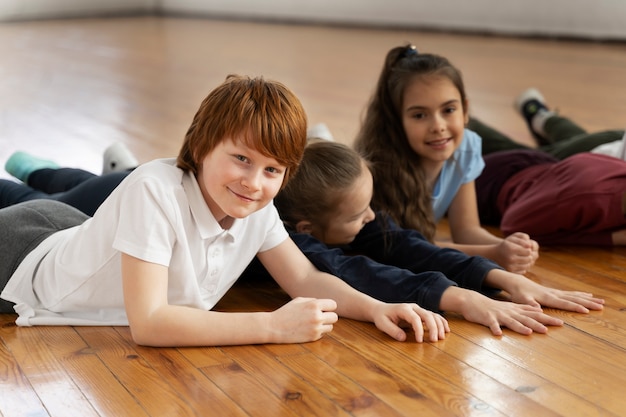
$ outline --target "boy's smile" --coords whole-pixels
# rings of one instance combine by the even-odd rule
[[[271,202],[281,188],[287,167],[280,164],[274,159],[263,155],[254,149],[247,146],[239,139],[231,140],[227,138],[220,143],[207,155],[199,166],[197,179],[207,205],[214,216],[225,229],[231,226],[233,218],[243,218],[261,209]]]

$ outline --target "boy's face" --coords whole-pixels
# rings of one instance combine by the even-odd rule
[[[199,167],[197,178],[205,200],[214,217],[226,228],[230,226],[233,218],[243,218],[265,207],[276,195],[281,187],[286,170],[285,166],[247,146],[238,138],[231,140],[227,138],[220,143],[204,158]]]

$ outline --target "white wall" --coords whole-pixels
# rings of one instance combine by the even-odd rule
[[[264,20],[303,21],[400,26],[414,28],[441,29],[532,35],[567,36],[595,39],[626,40],[626,0],[311,0],[141,0],[0,0],[0,20],[89,15],[100,13],[133,12],[141,11],[213,16],[259,18]]]
[[[153,12],[158,1],[156,0],[0,0],[0,21],[6,21],[51,18],[73,17],[106,15],[124,13],[149,12]]]
[[[308,19],[316,21],[345,22],[463,30],[497,32],[512,34],[575,36],[590,38],[626,39],[626,0],[620,0],[338,0],[317,0],[311,1],[289,0],[256,1],[252,0],[161,0],[164,10],[191,13],[195,12],[275,19]]]

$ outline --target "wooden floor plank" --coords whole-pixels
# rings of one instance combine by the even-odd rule
[[[2,332],[2,342],[0,345],[0,393],[0,415],[20,417],[24,416],[47,416],[49,415],[27,378],[21,369],[18,361],[4,341],[6,333]],[[0,328],[7,329],[15,327],[13,315],[0,315]]]
[[[316,382],[319,389],[337,400],[352,415],[360,416],[367,415],[387,415],[392,416],[405,415],[409,412],[425,416],[444,416],[451,415],[440,405],[430,399],[421,396],[414,389],[407,389],[391,375],[382,373],[380,369],[365,361],[353,352],[341,353],[345,348],[327,347],[333,351],[334,356],[341,354],[341,362],[327,362],[328,357],[310,354],[285,357],[283,360],[304,379]],[[375,386],[371,383],[375,380]]]
[[[281,401],[297,415],[327,415],[346,416],[350,415],[345,411],[345,402],[351,403],[352,401],[341,401],[341,397],[336,394],[332,396],[323,395],[326,390],[349,391],[350,383],[345,380],[337,380],[330,378],[323,378],[322,373],[318,374],[319,379],[301,379],[282,360],[278,360],[271,352],[263,346],[229,348],[227,355],[233,359],[233,366],[239,367],[249,375],[253,375],[261,386],[266,387],[272,395]],[[316,370],[318,363],[309,363]],[[303,355],[290,355],[289,358]]]
[[[245,370],[234,361],[230,366],[217,365],[202,368],[202,372],[214,383],[219,387],[240,407],[249,415],[261,417],[269,415],[276,416],[299,416],[297,412],[291,409],[287,403],[289,399],[284,400],[275,396],[270,390],[259,382],[255,375],[250,373]]]
[[[168,391],[175,394],[178,398],[188,404],[190,411],[190,415],[204,416],[210,412],[213,415],[246,416],[245,412],[220,389],[208,379],[204,375],[195,365],[191,364],[179,350],[171,348],[157,349],[142,347],[137,347],[137,352],[145,362],[149,363],[158,374],[159,379],[169,384]],[[162,410],[152,415],[159,415]]]
[[[366,359],[375,363],[390,375],[403,375],[400,377],[407,386],[443,405],[451,412],[457,415],[496,415],[511,416],[516,414],[513,410],[522,410],[529,415],[535,414],[548,416],[552,414],[544,407],[527,400],[524,396],[486,376],[480,371],[454,360],[442,349],[427,344],[395,343],[386,342],[374,348],[367,344],[370,332],[362,326],[345,327],[346,334],[340,331],[341,341]],[[452,372],[449,367],[456,368]]]
[[[4,343],[17,362],[24,376],[51,416],[94,416],[98,415],[93,405],[75,382],[73,374],[67,370],[64,359],[87,346],[72,327],[49,327],[21,329],[8,326],[1,326],[0,331]],[[24,407],[32,407],[31,402]]]
[[[469,340],[474,340],[486,349],[538,376],[560,386],[574,395],[601,409],[603,413],[611,415],[619,415],[624,408],[623,396],[617,395],[623,385],[622,376],[614,370],[597,361],[585,360],[585,355],[571,346],[571,343],[556,343],[546,335],[535,335],[524,338],[516,335],[512,335],[498,339],[477,339],[475,334],[466,332],[461,325],[457,331]],[[550,333],[562,332],[567,333],[576,331],[569,327],[554,329]],[[603,397],[609,394],[611,401],[599,401],[599,397]],[[557,398],[550,403],[558,404]]]
[[[615,248],[608,250],[599,250],[596,248],[584,248],[585,255],[581,258],[581,249],[577,250],[570,248],[564,248],[560,250],[543,251],[541,258],[542,262],[548,262],[552,260],[557,260],[560,264],[559,270],[571,277],[582,279],[586,278],[590,279],[591,273],[606,276],[622,284],[626,283],[626,248]],[[579,274],[574,267],[580,270]]]
[[[115,328],[107,327],[103,328],[83,327],[76,330],[80,332],[82,338],[91,346],[97,349],[97,355],[106,364],[108,369],[125,388],[147,415],[152,416],[166,415],[187,416],[198,415],[194,409],[196,403],[190,404],[186,398],[182,398],[172,387],[176,380],[164,379],[154,368],[164,366],[161,362],[151,363],[144,359],[137,351],[139,347],[130,343],[117,332]]]
[[[596,405],[570,392],[560,385],[530,371],[483,347],[479,339],[474,343],[461,336],[455,338],[456,334],[448,338],[442,348],[450,356],[466,365],[483,373],[499,383],[518,393],[547,408],[557,415],[593,415],[597,410]],[[473,344],[475,348],[468,348],[468,343]],[[467,331],[476,332],[468,328]],[[452,373],[457,371],[451,368]]]

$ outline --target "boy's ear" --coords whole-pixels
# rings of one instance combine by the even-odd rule
[[[311,234],[312,232],[312,223],[306,220],[300,220],[295,226],[296,232],[300,233]]]

